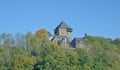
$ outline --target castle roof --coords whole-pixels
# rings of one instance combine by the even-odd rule
[[[70,44],[72,48],[75,48],[79,46],[77,45],[83,44],[84,44],[84,43],[86,39],[84,37],[82,38],[74,38],[71,42]]]
[[[81,43],[81,44],[85,42],[86,40],[86,35],[88,34],[85,34],[85,36],[81,38],[74,38],[72,41],[76,43]]]
[[[67,30],[72,32],[72,28],[67,25],[63,20],[56,28],[56,29],[61,28],[66,28]]]
[[[52,39],[52,42],[54,40],[59,41],[63,41],[67,43],[69,43],[68,37],[67,36],[63,36],[55,35],[54,36]]]
[[[70,28],[63,20],[59,25],[58,27],[63,28]]]
[[[82,43],[86,40],[83,38],[75,38],[72,40],[76,43]]]

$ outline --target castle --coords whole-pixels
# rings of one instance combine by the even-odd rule
[[[84,43],[86,39],[86,35],[85,33],[85,37],[81,38],[75,38],[72,40],[71,41],[72,36],[72,32],[74,30],[63,21],[55,28],[54,33],[54,35],[53,35],[49,33],[49,40],[53,41],[51,42],[56,42],[59,46],[60,44],[69,46],[71,48],[83,47]]]

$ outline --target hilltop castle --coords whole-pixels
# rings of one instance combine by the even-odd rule
[[[82,47],[85,41],[86,37],[86,34],[85,37],[81,38],[73,38],[75,39],[71,40],[72,36],[72,33],[73,29],[67,25],[63,20],[55,29],[54,31],[54,35],[53,35],[49,33],[49,40],[50,40],[54,42],[55,42],[60,45],[60,44],[70,46],[68,47],[73,48]]]

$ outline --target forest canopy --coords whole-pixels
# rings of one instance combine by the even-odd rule
[[[79,47],[72,50],[68,48],[63,48],[66,46],[56,44],[56,43],[49,40],[48,37],[48,33],[46,29],[41,29],[35,32],[37,33],[33,34],[31,33],[33,32],[27,32],[27,34],[23,35],[25,34],[18,33],[14,36],[11,34],[1,33],[0,36],[0,70],[120,70],[120,38],[117,38],[113,40],[109,38],[107,38],[96,36],[87,36],[87,39],[84,45],[84,47],[80,48]]]

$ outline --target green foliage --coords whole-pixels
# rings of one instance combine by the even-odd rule
[[[114,41],[115,44],[120,46],[120,38],[116,38]]]
[[[16,70],[32,70],[33,68],[34,63],[35,65],[35,61],[31,58],[27,56],[19,54],[15,54],[12,58],[12,65],[11,69]]]
[[[33,48],[31,43],[32,43],[33,34],[30,32],[29,31],[26,35],[26,48],[28,52],[28,55],[30,55]]]
[[[68,48],[65,48],[64,45],[58,45],[57,43],[49,41],[48,38],[48,32],[44,29],[40,29],[42,30],[38,30],[34,35],[30,32],[29,32],[25,35],[21,34],[17,34],[14,38],[11,34],[8,34],[4,33],[0,35],[0,70],[120,70],[120,39],[118,38],[117,38],[114,40],[102,37],[99,37],[87,36],[86,43],[85,41],[84,47],[80,48],[76,48],[75,50],[72,50]],[[67,47],[69,47],[68,45]]]
[[[38,30],[35,35],[36,37],[40,39],[43,38],[47,38],[48,36],[48,31],[47,33],[46,29],[40,29],[42,30]]]

